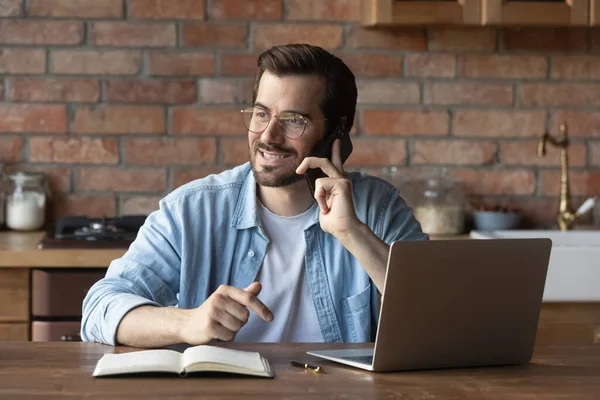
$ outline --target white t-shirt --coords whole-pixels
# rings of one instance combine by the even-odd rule
[[[261,219],[263,229],[270,240],[263,263],[258,273],[257,279],[262,285],[262,290],[257,297],[274,313],[274,319],[270,322],[263,321],[255,312],[251,311],[248,323],[234,336],[234,341],[243,342],[322,342],[323,338],[320,330],[314,305],[305,272],[305,247],[304,230],[310,224],[311,218],[317,207],[316,203],[307,211],[299,215],[291,217],[284,217],[273,214],[259,202],[257,202],[258,213]]]

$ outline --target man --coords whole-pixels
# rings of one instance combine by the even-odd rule
[[[341,60],[320,48],[307,45],[288,45],[271,48],[259,57],[252,106],[242,111],[244,124],[248,130],[250,162],[225,172],[194,181],[179,188],[161,200],[159,210],[151,214],[124,256],[112,262],[105,278],[92,287],[83,303],[82,336],[83,340],[143,347],[159,347],[175,343],[204,344],[214,340],[254,341],[353,342],[374,340],[378,315],[377,292],[382,291],[390,243],[396,240],[428,239],[395,188],[383,180],[357,173],[344,174],[340,151],[340,140],[334,141],[331,159],[310,157],[332,133],[340,134],[349,143],[349,133],[355,113],[357,93],[354,75]],[[321,170],[328,176],[317,180],[313,194],[303,175],[308,168]]]

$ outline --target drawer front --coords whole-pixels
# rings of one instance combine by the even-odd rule
[[[80,271],[46,270],[34,270],[32,273],[32,292],[31,296],[32,306],[32,315],[35,317],[51,317],[55,316],[72,317],[76,317],[81,316],[82,310],[82,302],[88,291],[94,283],[103,278],[105,274],[105,270],[98,271],[98,270],[91,271],[85,270]]]
[[[14,269],[0,269],[0,322],[25,322],[29,321],[29,269]]]
[[[26,323],[0,323],[0,341],[29,341],[29,325]]]
[[[80,341],[80,322],[46,321],[34,321],[32,324],[32,341]]]

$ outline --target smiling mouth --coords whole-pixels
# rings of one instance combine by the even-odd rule
[[[289,157],[289,155],[285,154],[276,154],[278,153],[267,152],[261,149],[258,149],[258,151],[264,159],[271,160],[280,160]]]

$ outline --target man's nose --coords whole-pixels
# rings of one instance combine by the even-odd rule
[[[285,139],[281,131],[281,127],[279,124],[279,120],[277,116],[271,118],[271,119],[266,129],[262,132],[261,137],[263,143],[282,143]]]

